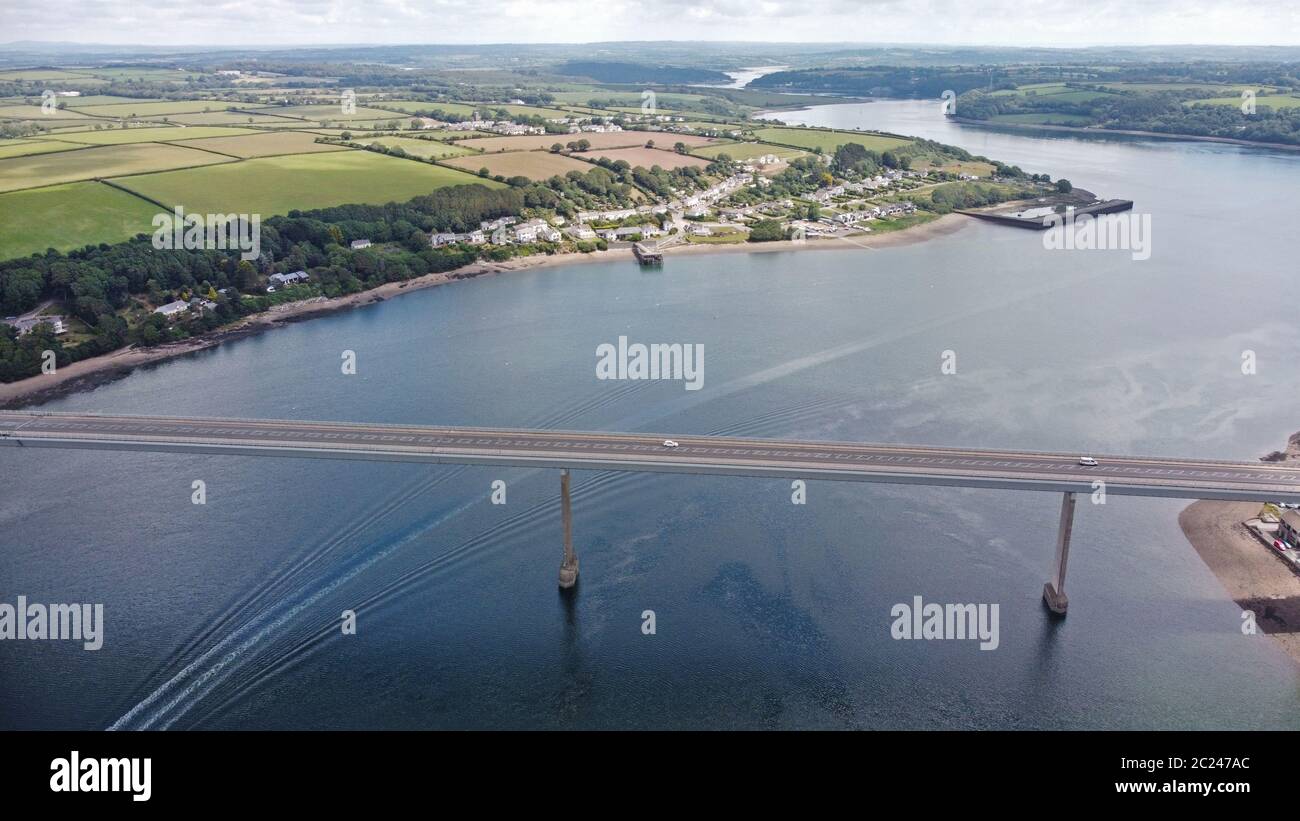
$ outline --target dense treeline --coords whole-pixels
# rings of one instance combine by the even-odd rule
[[[959,94],[977,88],[999,87],[1010,80],[1006,67],[970,67],[966,68],[873,66],[860,68],[814,69],[776,72],[757,78],[748,87],[784,91],[870,97],[887,97],[921,99],[928,98],[938,99],[946,89]]]
[[[748,87],[788,91],[861,96],[938,99],[946,89],[960,94],[978,89],[989,91],[1014,88],[1033,83],[1067,82],[1072,83],[1104,82],[1257,84],[1265,86],[1300,87],[1300,66],[1293,62],[1274,61],[1262,62],[1193,61],[1181,62],[1123,62],[1119,63],[1077,62],[1060,63],[1053,61],[1042,64],[943,66],[897,66],[883,65],[843,68],[821,68],[777,72],[757,78]]]
[[[1232,138],[1275,143],[1300,144],[1300,108],[1274,108],[1259,103],[1253,113],[1244,113],[1239,106],[1196,103],[1195,99],[1213,96],[1211,91],[1170,91],[1161,92],[1130,92],[1101,95],[1085,100],[1062,101],[1053,99],[1059,95],[997,95],[976,91],[960,96],[956,110],[964,119],[989,120],[999,115],[1036,113],[1047,114],[1064,114],[1084,118],[1086,123],[1111,129],[1148,131],[1161,133]],[[1094,86],[1080,85],[1079,90],[1093,90]]]
[[[6,325],[0,335],[0,382],[38,373],[41,350],[55,350],[59,365],[112,350],[128,343],[155,344],[216,327],[245,314],[264,309],[279,296],[246,296],[271,273],[309,270],[313,279],[302,295],[336,296],[430,273],[448,271],[474,261],[482,253],[501,260],[518,252],[515,248],[429,247],[428,234],[434,231],[465,232],[479,227],[480,221],[556,205],[556,194],[543,187],[491,189],[478,184],[441,189],[406,202],[383,205],[349,205],[273,217],[261,224],[259,260],[242,261],[237,250],[156,250],[147,234],[115,245],[101,244],[65,254],[53,251],[0,263],[0,315],[14,315],[32,310],[44,300],[55,299],[88,328],[91,338],[65,350],[58,339],[39,330],[20,338]],[[156,314],[129,328],[126,316],[143,310],[134,297],[146,297],[154,306],[180,296],[213,298],[218,308],[175,327]],[[350,241],[364,238],[376,243],[397,243],[383,250],[348,248]]]

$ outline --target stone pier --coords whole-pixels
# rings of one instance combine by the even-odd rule
[[[574,551],[572,541],[572,522],[570,492],[570,470],[564,469],[561,473],[561,499],[564,543],[562,563],[559,572],[559,587],[563,589],[572,588],[576,583],[578,575],[578,559]]]
[[[1067,492],[1063,494],[1056,550],[1055,572],[1053,580],[1045,584],[1043,594],[1044,601],[1052,613],[1062,616],[1066,614],[1068,607],[1068,599],[1065,592],[1065,582],[1070,540],[1075,506],[1075,493]]]

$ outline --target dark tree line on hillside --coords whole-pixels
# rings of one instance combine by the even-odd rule
[[[959,94],[977,88],[1011,87],[1006,67],[909,67],[875,66],[859,68],[793,70],[767,74],[752,81],[748,87],[768,90],[860,96],[924,99],[938,99],[946,89]]]
[[[1259,103],[1253,114],[1243,113],[1240,106],[1197,103],[1195,99],[1204,97],[1211,92],[1176,91],[1111,93],[1088,100],[1070,101],[1055,100],[1056,95],[993,95],[976,91],[961,96],[957,102],[957,111],[962,118],[988,120],[1000,115],[1033,113],[1066,114],[1086,118],[1087,123],[1112,129],[1149,131],[1161,133],[1233,138],[1264,142],[1300,144],[1300,108],[1273,108]]]

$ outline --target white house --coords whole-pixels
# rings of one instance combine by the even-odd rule
[[[548,242],[559,242],[563,239],[561,232],[552,227],[544,226],[538,230],[538,237],[542,240]]]
[[[66,334],[66,328],[62,316],[50,315],[20,318],[13,317],[5,318],[4,323],[12,326],[17,329],[19,336],[30,333],[42,324],[48,324],[55,335]]]
[[[372,244],[369,239],[360,239],[350,242],[350,248],[354,250],[369,248]]]
[[[567,233],[576,240],[590,240],[596,238],[596,232],[586,225],[576,225],[567,229]]]
[[[182,300],[177,300],[156,308],[152,313],[160,314],[169,319],[189,310],[189,303]]]
[[[280,287],[306,281],[310,278],[306,272],[302,270],[285,274],[278,273],[270,275],[269,280],[271,286],[276,287]]]
[[[536,241],[543,230],[549,228],[543,220],[537,219],[533,219],[517,225],[514,230],[514,238],[516,242],[523,243],[528,243]]]
[[[458,241],[458,235],[454,233],[444,233],[436,233],[432,235],[430,240],[432,248],[438,248],[453,244]]]

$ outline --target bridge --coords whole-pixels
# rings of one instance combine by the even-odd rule
[[[1063,494],[1054,573],[1043,592],[1051,611],[1064,614],[1068,604],[1064,587],[1076,493],[1103,490],[1108,494],[1219,500],[1300,502],[1300,467],[1288,464],[1092,454],[1097,464],[1081,465],[1080,454],[859,443],[647,434],[420,426],[383,424],[0,411],[0,446],[98,449],[555,468],[561,469],[561,500],[565,538],[559,583],[566,588],[576,583],[578,562],[572,547],[568,472],[573,469],[689,473],[733,476],[854,481],[1054,492]]]

